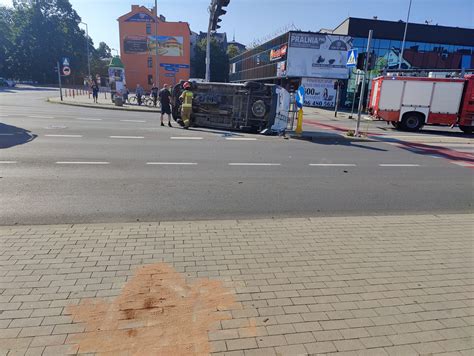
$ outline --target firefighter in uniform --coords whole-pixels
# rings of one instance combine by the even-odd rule
[[[180,98],[182,102],[181,109],[181,117],[183,121],[185,130],[189,128],[190,124],[192,109],[193,94],[190,90],[192,85],[188,82],[186,82],[182,85],[184,90],[181,95]]]

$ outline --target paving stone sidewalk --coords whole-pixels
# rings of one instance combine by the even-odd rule
[[[200,278],[223,281],[238,303],[228,311],[228,318],[215,324],[208,333],[206,341],[215,355],[463,355],[473,355],[473,325],[474,215],[442,215],[345,217],[227,221],[180,222],[0,227],[0,355],[49,355],[80,354],[84,351],[73,340],[87,328],[83,323],[74,323],[67,307],[91,298],[113,300],[141,266],[164,262],[190,281]]]

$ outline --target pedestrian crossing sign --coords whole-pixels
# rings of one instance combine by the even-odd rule
[[[347,52],[347,59],[346,66],[349,67],[354,67],[357,65],[357,61],[358,53],[357,49],[352,49]]]
[[[62,64],[64,67],[69,66],[70,66],[70,63],[69,58],[65,57],[63,57],[62,60]]]

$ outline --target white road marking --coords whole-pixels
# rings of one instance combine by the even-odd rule
[[[355,164],[335,164],[323,163],[321,164],[309,164],[309,166],[313,166],[330,167],[353,167],[357,165]]]
[[[279,166],[282,164],[278,163],[230,163],[227,165],[232,166]]]
[[[110,138],[117,139],[144,139],[144,137],[142,136],[109,136]]]
[[[258,139],[254,138],[250,138],[234,137],[227,137],[226,140],[237,141],[255,141]]]
[[[27,116],[30,118],[37,118],[48,119],[52,119],[55,117],[51,116],[46,116],[36,115]]]
[[[15,164],[18,162],[16,161],[0,161],[0,164]]]
[[[75,118],[76,120],[87,121],[102,121],[102,119],[94,118]]]
[[[54,137],[71,138],[81,138],[84,136],[80,135],[73,135],[63,134],[65,135],[61,134],[46,134],[45,137]]]
[[[122,122],[129,122],[142,123],[146,123],[146,121],[142,120],[119,120]]]
[[[176,137],[170,137],[171,140],[201,140],[204,138],[202,137],[197,137],[187,136],[181,137],[183,136],[180,136]]]
[[[74,161],[59,161],[55,163],[57,164],[64,165],[75,165],[73,164],[82,165],[107,165],[111,163],[109,162],[98,162]]]
[[[16,134],[10,133],[0,133],[0,136],[12,136]]]
[[[183,162],[148,162],[145,164],[150,165],[185,165],[189,166],[192,165],[196,165],[199,163]]]
[[[421,165],[417,164],[379,164],[380,167],[418,167]]]

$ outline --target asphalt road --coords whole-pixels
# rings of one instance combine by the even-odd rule
[[[474,155],[465,152],[458,156],[453,144],[437,155],[430,151],[413,149],[389,142],[345,142],[328,138],[314,142],[196,129],[186,130],[159,127],[157,114],[122,112],[64,106],[45,102],[45,98],[55,94],[47,90],[21,90],[10,92],[0,92],[0,224],[44,224],[94,222],[119,222],[172,220],[298,217],[328,215],[415,214],[439,212],[471,212],[473,200],[473,169],[466,166],[474,161]]]

